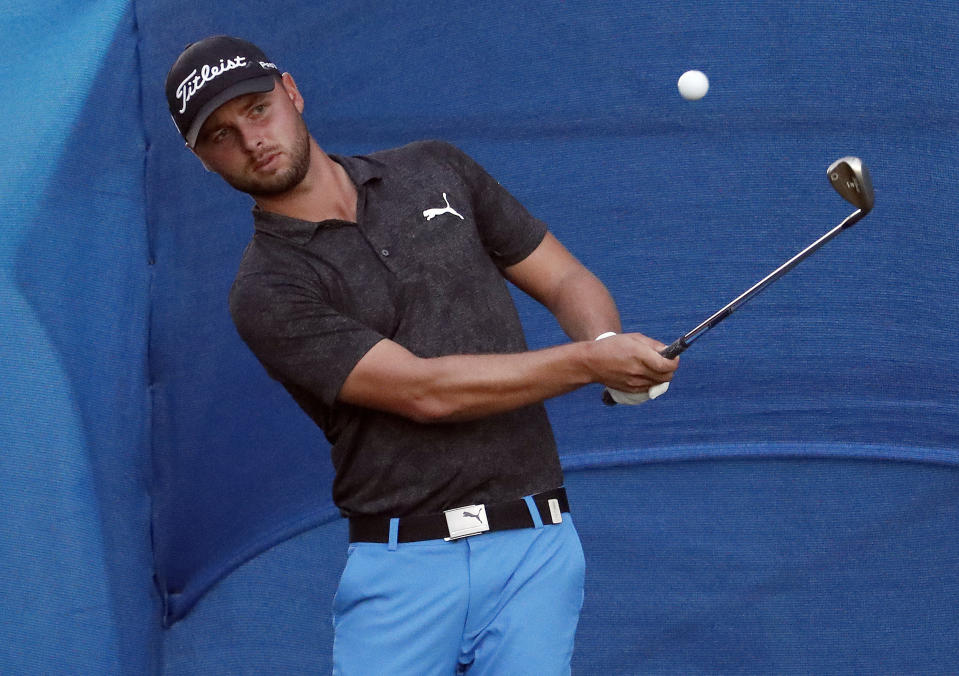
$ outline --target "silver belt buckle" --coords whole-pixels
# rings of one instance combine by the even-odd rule
[[[469,505],[444,511],[450,537],[443,538],[447,541],[453,540],[489,531],[489,525],[484,504]]]

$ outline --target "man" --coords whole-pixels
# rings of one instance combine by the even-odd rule
[[[335,503],[350,521],[350,555],[334,601],[334,673],[349,674],[493,674],[567,674],[583,590],[583,552],[571,520],[555,444],[542,401],[591,383],[603,383],[621,404],[644,399],[647,389],[669,381],[679,362],[659,356],[662,344],[639,334],[619,335],[619,316],[607,289],[507,192],[469,157],[447,143],[423,142],[362,157],[326,155],[303,122],[304,101],[291,75],[280,72],[257,47],[236,38],[216,36],[188,46],[169,72],[166,87],[171,113],[187,144],[205,166],[254,199],[254,236],[242,259],[229,300],[237,330],[272,377],[281,382],[332,443]],[[546,306],[574,342],[529,352],[504,277]]]

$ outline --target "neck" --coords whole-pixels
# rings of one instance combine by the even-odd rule
[[[326,154],[311,136],[310,141],[310,164],[307,174],[301,183],[289,191],[278,195],[254,196],[255,203],[263,210],[302,220],[317,222],[332,219],[355,221],[357,192],[345,169]]]

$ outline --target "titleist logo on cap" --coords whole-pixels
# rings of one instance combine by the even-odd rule
[[[181,114],[185,112],[188,104],[195,94],[207,84],[226,72],[239,68],[247,67],[249,63],[245,56],[239,55],[232,59],[220,59],[219,64],[205,64],[199,69],[194,69],[177,87],[176,94],[182,105],[179,110]],[[263,69],[270,68],[278,70],[274,63],[259,61],[258,63]]]
[[[279,77],[279,69],[258,47],[242,39],[222,35],[206,38],[188,45],[176,60],[167,75],[164,85],[169,109],[174,122],[189,147],[193,147],[204,121],[220,106],[236,97],[254,93],[265,93],[273,90]]]

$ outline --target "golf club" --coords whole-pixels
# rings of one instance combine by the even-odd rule
[[[835,227],[801,251],[689,332],[679,338],[660,352],[665,357],[671,359],[682,353],[697,339],[724,320],[735,311],[847,228],[859,221],[874,207],[874,193],[869,171],[859,158],[847,156],[839,159],[832,163],[827,170],[827,176],[831,184],[842,197],[855,206],[857,210],[851,214]],[[615,404],[608,392],[604,392],[603,399],[606,404]]]

